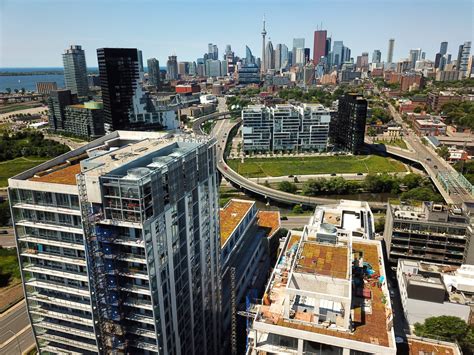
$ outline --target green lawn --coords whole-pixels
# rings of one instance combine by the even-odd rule
[[[396,139],[390,140],[376,140],[375,143],[378,144],[382,144],[391,146],[395,146],[403,149],[407,149],[407,146],[404,140],[400,138]]]
[[[4,249],[0,246],[0,287],[5,287],[11,284],[19,282],[21,278],[19,268],[19,266],[16,249],[15,248],[9,249]]]
[[[7,179],[17,174],[29,169],[42,163],[52,158],[30,157],[27,158],[23,157],[18,158],[2,162],[0,162],[0,187],[7,187],[8,183]]]
[[[406,171],[405,166],[401,163],[393,159],[372,155],[367,156],[333,156],[311,157],[291,157],[269,158],[247,158],[243,164],[240,159],[228,160],[227,163],[233,170],[246,177],[286,176],[293,175],[327,174],[338,173],[363,173],[402,172]]]

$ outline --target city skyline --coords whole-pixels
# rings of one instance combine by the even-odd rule
[[[433,60],[442,41],[448,41],[448,53],[455,55],[459,44],[472,39],[468,33],[472,33],[472,2],[460,0],[456,2],[458,10],[455,15],[446,14],[442,1],[430,2],[430,20],[419,26],[419,12],[426,8],[427,1],[409,2],[409,8],[397,5],[392,1],[385,1],[386,6],[380,7],[380,2],[366,1],[366,6],[347,11],[348,2],[344,0],[331,3],[301,1],[298,6],[285,0],[272,3],[268,1],[252,2],[252,11],[248,12],[248,1],[240,1],[238,6],[232,6],[232,13],[226,8],[221,8],[216,1],[208,1],[192,11],[182,11],[191,8],[192,3],[188,1],[168,2],[158,5],[145,1],[136,6],[122,2],[110,9],[110,1],[101,1],[91,9],[89,1],[65,4],[54,1],[42,1],[38,2],[24,1],[15,2],[3,0],[1,10],[3,34],[0,43],[0,67],[61,67],[61,54],[70,44],[80,44],[86,53],[86,61],[90,67],[97,67],[96,49],[102,47],[129,47],[142,49],[144,59],[155,57],[163,64],[169,55],[176,54],[179,61],[194,61],[206,52],[208,43],[216,43],[221,57],[226,44],[230,44],[238,56],[244,57],[246,44],[255,53],[261,53],[261,34],[263,13],[266,19],[267,40],[275,44],[284,43],[290,48],[294,38],[303,37],[308,44],[312,43],[314,30],[321,27],[333,41],[342,41],[351,48],[353,58],[364,52],[372,52],[377,49],[382,51],[382,58],[386,58],[389,38],[395,38],[394,61],[407,57],[410,49],[421,47],[426,53],[427,59]],[[159,21],[141,22],[141,26],[123,26],[123,22],[140,16],[139,11],[146,8],[148,13],[166,13]],[[298,21],[293,23],[288,15],[287,6],[293,9],[304,7],[305,11],[298,12]],[[244,17],[246,26],[233,28],[229,26],[230,18],[239,24]],[[68,13],[74,13],[84,20],[75,22],[68,18]],[[212,21],[195,20],[212,12]],[[31,31],[31,27],[41,27],[41,31]],[[45,22],[46,15],[56,20]],[[291,26],[280,26],[286,21],[291,22]],[[363,21],[364,16],[370,17],[370,21]],[[30,8],[28,12],[23,11],[26,5]],[[470,23],[471,31],[467,28],[466,23]],[[110,17],[104,17],[102,13],[108,13]],[[392,11],[386,15],[392,5]],[[20,16],[24,21],[17,21]]]

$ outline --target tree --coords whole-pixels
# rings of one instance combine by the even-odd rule
[[[379,233],[383,233],[385,226],[385,220],[384,218],[380,218],[376,220],[374,224],[375,228],[375,232]]]
[[[458,317],[443,315],[444,316],[432,317],[425,319],[424,323],[415,323],[414,328],[415,335],[428,338],[448,340],[449,341],[457,341],[462,346],[463,352],[472,354],[474,346],[473,328],[468,325],[464,320]]]
[[[414,108],[413,112],[416,113],[421,113],[422,109],[420,106],[418,106]]]
[[[286,181],[281,181],[278,185],[278,189],[284,192],[293,193],[297,192],[297,188],[296,184]]]
[[[301,205],[295,205],[292,210],[293,212],[293,213],[297,214],[301,214],[303,213],[303,209]]]
[[[445,160],[447,160],[447,157],[448,159],[450,155],[448,147],[444,145],[437,149],[437,151],[438,155]]]
[[[6,94],[11,94],[12,89],[11,88],[7,88],[4,90],[8,93]]]
[[[370,137],[372,137],[372,143],[374,140],[374,138],[377,134],[376,129],[372,127],[369,127],[367,131],[367,135]]]
[[[14,91],[16,94],[20,91],[18,89],[14,89]]]
[[[443,198],[440,194],[436,193],[431,189],[427,187],[418,187],[402,193],[400,197],[402,201],[403,200],[427,201],[439,202],[443,202]]]

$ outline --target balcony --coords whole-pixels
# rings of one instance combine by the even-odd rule
[[[118,252],[117,258],[118,260],[125,261],[129,262],[136,263],[146,264],[146,257],[147,256],[138,254],[124,253],[120,252],[119,254]]]
[[[121,276],[140,279],[145,280],[149,280],[148,274],[145,272],[141,271],[137,269],[133,269],[129,268],[130,269],[122,269],[117,273]]]
[[[74,215],[80,216],[81,214],[79,207],[77,210],[63,207],[54,206],[48,205],[50,206],[35,204],[23,203],[19,202],[21,203],[16,203],[12,206],[15,208],[40,211],[48,212],[65,214]]]
[[[63,256],[61,256],[54,254],[44,252],[40,252],[34,249],[26,249],[19,255],[26,257],[46,260],[53,261],[61,263],[76,265],[82,266],[86,266],[86,260],[82,258]]]
[[[23,271],[53,276],[65,278],[79,281],[88,282],[88,278],[85,272],[83,274],[71,271],[67,271],[54,269],[37,264],[27,264],[23,267]]]
[[[121,285],[120,288],[121,291],[129,292],[146,295],[151,296],[151,293],[148,287],[139,286],[137,285],[128,284],[126,285]]]
[[[36,327],[39,327],[56,331],[63,332],[76,336],[78,336],[94,340],[96,339],[95,335],[92,329],[89,331],[78,329],[74,327],[67,326],[49,321],[43,320],[43,321],[36,323],[32,324]]]
[[[156,335],[154,331],[149,330],[137,327],[129,327],[125,330],[128,332],[136,335],[150,338],[155,339],[156,337]]]
[[[46,341],[43,347],[40,343],[40,350],[44,352],[49,352],[53,354],[58,354],[77,355],[81,355],[85,354],[82,352],[78,352],[72,351],[69,349],[59,347],[51,345]]]
[[[22,220],[20,220],[16,222],[17,227],[18,226],[22,226],[49,230],[60,231],[79,234],[83,234],[83,232],[82,228],[78,227],[74,227],[66,224],[53,224],[40,221]]]
[[[63,299],[56,297],[48,296],[40,294],[36,292],[28,296],[28,300],[31,301],[41,302],[49,304],[61,306],[63,307],[75,309],[83,311],[91,311],[91,307],[89,303],[84,303],[68,300]]]
[[[153,318],[152,317],[148,317],[143,315],[134,313],[131,313],[127,315],[126,314],[125,319],[142,323],[153,325],[155,325],[155,322]]]
[[[146,350],[154,352],[158,352],[158,348],[156,344],[157,343],[153,344],[148,342],[140,341],[132,341],[130,344],[130,346],[134,347],[139,349]]]
[[[72,249],[83,251],[85,250],[84,244],[80,243],[74,243],[62,241],[60,241],[56,239],[49,238],[45,236],[39,236],[26,235],[18,237],[18,241],[47,245]]]
[[[64,337],[56,335],[45,333],[46,334],[41,334],[37,335],[38,338],[43,340],[55,342],[62,343],[69,346],[77,347],[78,349],[82,349],[93,352],[97,352],[98,350],[96,345],[71,339],[71,338]]]
[[[35,306],[37,307],[33,307],[28,311],[32,314],[55,319],[62,320],[83,325],[89,326],[93,326],[92,318],[87,318],[73,315],[65,313],[44,309],[39,306]]]
[[[48,290],[52,290],[66,293],[79,296],[90,297],[90,294],[88,288],[76,288],[63,285],[55,282],[42,280],[38,280],[34,278],[29,279],[25,283],[26,286],[31,286],[36,288],[40,288]]]
[[[122,304],[125,306],[139,308],[148,310],[152,311],[153,309],[151,302],[149,301],[142,300],[132,299],[130,297]]]

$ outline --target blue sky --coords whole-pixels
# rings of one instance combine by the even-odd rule
[[[312,48],[312,33],[321,23],[333,40],[343,40],[345,45],[351,48],[354,57],[366,50],[371,58],[374,49],[382,50],[382,58],[386,59],[388,38],[395,38],[395,59],[407,57],[410,48],[422,48],[427,54],[427,58],[434,58],[441,41],[449,41],[448,51],[456,57],[459,44],[473,39],[473,0],[467,0],[310,0],[220,0],[178,0],[172,1],[154,0],[0,0],[0,67],[37,67],[62,66],[61,55],[68,44],[81,44],[85,50],[88,66],[97,66],[96,49],[102,47],[135,47],[143,50],[143,58],[157,57],[164,66],[168,55],[176,53],[179,61],[194,60],[206,52],[208,42],[218,44],[220,57],[226,44],[230,44],[237,55],[244,56],[246,43],[252,50],[254,55],[261,56],[261,35],[262,19],[264,12],[267,20],[267,36],[275,43],[284,43],[291,47],[293,37],[305,37],[307,47]]]

